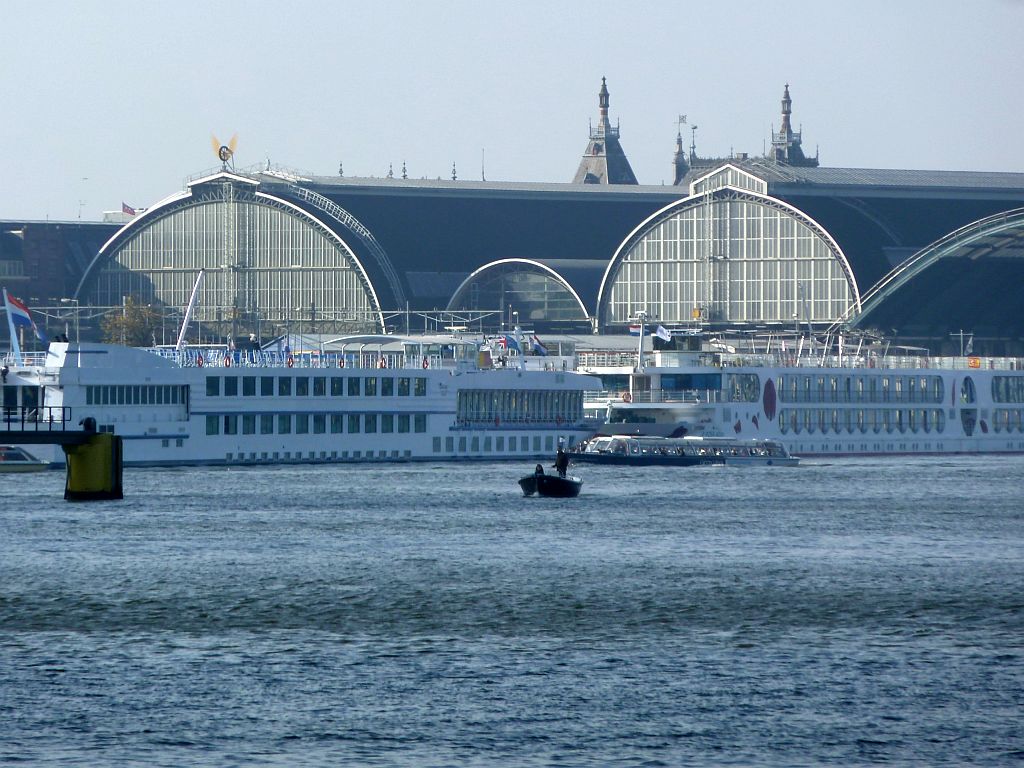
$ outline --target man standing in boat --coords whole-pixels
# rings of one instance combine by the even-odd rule
[[[569,459],[567,453],[563,450],[563,446],[561,442],[559,442],[554,467],[557,471],[558,475],[563,478],[566,477],[566,473],[569,465]]]

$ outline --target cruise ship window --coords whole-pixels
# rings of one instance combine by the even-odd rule
[[[243,434],[255,434],[256,418],[255,414],[245,414],[242,418],[242,430]]]
[[[419,433],[425,433],[427,430],[427,423],[426,414],[414,414],[414,432]]]
[[[216,415],[206,415],[206,435],[215,435],[219,434],[219,417]]]
[[[408,433],[410,430],[410,418],[409,414],[398,414],[398,433]]]
[[[364,377],[364,396],[376,396],[377,392],[377,377]]]
[[[398,396],[410,396],[410,381],[409,377],[399,377],[397,381],[397,392]]]
[[[313,396],[326,396],[326,377],[321,376],[313,377]]]
[[[291,433],[291,414],[278,414],[278,425],[277,434],[287,434]]]
[[[377,433],[377,414],[365,414],[364,419],[364,431],[367,433]]]
[[[344,420],[343,414],[331,414],[331,427],[330,431],[335,434],[343,432]]]
[[[347,433],[360,433],[360,414],[348,414],[348,426]]]
[[[427,379],[424,377],[417,377],[415,380],[415,385],[414,396],[425,396],[427,391]]]
[[[252,376],[245,376],[242,380],[243,385],[242,388],[242,392],[243,396],[250,397],[255,396],[256,386],[255,387],[256,377]]]
[[[344,377],[331,377],[331,396],[342,396],[344,393]]]
[[[224,378],[224,395],[233,397],[238,395],[238,379],[234,376],[230,376]]]
[[[394,433],[394,415],[390,414],[381,414],[381,433]]]
[[[349,396],[358,396],[361,394],[360,385],[361,379],[358,377],[349,377],[347,388]]]
[[[274,392],[274,376],[260,376],[260,392],[261,396],[273,396]]]
[[[326,414],[313,414],[313,432],[317,434],[322,434],[326,432]]]
[[[224,434],[237,434],[238,430],[238,416],[233,414],[224,416]]]
[[[381,396],[394,396],[394,388],[395,380],[391,377],[381,378]]]
[[[260,434],[273,434],[273,414],[260,414]]]
[[[278,378],[278,396],[290,396],[292,389],[292,378],[287,376],[283,376]]]
[[[295,378],[295,392],[296,396],[309,396],[309,378],[300,376]]]
[[[219,396],[220,392],[220,378],[216,376],[206,376],[206,396]]]
[[[309,432],[309,414],[297,414],[295,418],[295,430],[297,434],[305,434]]]

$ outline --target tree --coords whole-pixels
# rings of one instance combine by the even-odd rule
[[[131,295],[125,298],[121,312],[105,316],[101,322],[105,343],[122,344],[128,346],[149,346],[154,343],[155,333],[159,325],[159,318],[150,306],[140,304],[136,298]]]

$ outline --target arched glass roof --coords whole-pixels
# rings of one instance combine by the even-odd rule
[[[571,270],[576,278],[576,285],[588,283],[594,284],[605,264],[599,261],[584,262],[580,261],[562,262],[527,259],[502,259],[483,266],[468,276],[454,293],[447,307],[448,311],[496,311],[491,324],[492,328],[507,327],[518,323],[524,327],[543,332],[588,332],[593,329],[586,304],[574,285],[554,267],[559,265]]]
[[[848,326],[921,339],[948,340],[951,334],[965,331],[996,339],[1018,339],[1024,335],[1024,299],[1020,287],[1024,272],[1024,207],[982,219],[953,232],[918,252],[891,272],[865,295],[861,312],[849,319]]]
[[[223,336],[255,332],[262,336],[286,329],[315,332],[353,332],[382,330],[384,325],[377,293],[359,258],[340,235],[318,218],[284,198],[260,192],[256,182],[227,172],[194,182],[186,192],[168,198],[132,221],[106,243],[86,271],[75,295],[98,305],[117,305],[128,295],[143,303],[185,308],[200,268],[206,272],[195,317],[201,323],[215,325]]]
[[[788,326],[798,319],[821,327],[832,323],[852,306],[859,306],[859,288],[848,261],[837,243],[821,226],[793,206],[752,189],[732,186],[732,181],[720,176],[718,185],[671,204],[649,217],[622,243],[609,264],[600,289],[598,307],[600,329],[619,330],[642,310],[663,324],[686,324],[698,321],[709,326],[764,325]]]

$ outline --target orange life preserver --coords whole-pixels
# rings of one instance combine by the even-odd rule
[[[293,356],[289,354],[287,358],[286,363],[287,367],[291,368],[294,364],[294,360]]]
[[[428,369],[429,367],[429,362],[427,357],[424,357],[422,363],[422,368],[424,369]]]
[[[203,355],[199,354],[198,353],[196,360],[197,367],[203,367],[204,363]]]
[[[632,396],[630,392],[623,392],[621,398],[623,402],[628,403],[632,403]]]
[[[344,368],[345,366],[345,358],[342,356],[343,357],[339,358],[338,365],[339,368]]]
[[[229,356],[225,356],[223,360],[223,366],[228,368],[231,367],[231,359]]]
[[[386,369],[387,367],[387,361],[385,357],[381,357],[379,360],[378,367],[382,369]]]

